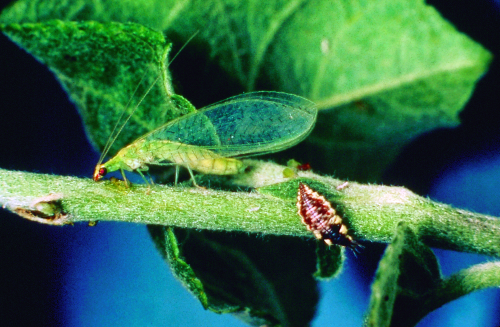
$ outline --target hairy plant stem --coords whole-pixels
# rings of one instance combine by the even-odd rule
[[[0,203],[3,207],[27,219],[55,225],[71,224],[83,221],[117,221],[191,228],[312,237],[298,216],[295,201],[298,178],[283,178],[283,166],[252,160],[247,161],[255,167],[250,173],[234,177],[234,183],[251,187],[259,187],[257,191],[241,192],[155,185],[149,186],[135,185],[129,189],[119,183],[107,181],[96,183],[89,179],[3,170],[0,169]],[[404,188],[352,183],[344,190],[335,190],[343,181],[317,175],[311,172],[299,172],[297,177],[326,196],[343,216],[349,227],[349,231],[356,239],[375,242],[389,242],[399,221],[404,221],[413,228],[424,242],[431,246],[466,252],[485,254],[500,257],[500,219],[451,207],[417,195]]]

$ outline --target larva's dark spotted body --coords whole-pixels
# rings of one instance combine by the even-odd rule
[[[318,240],[323,240],[327,245],[331,245],[335,244],[347,247],[351,249],[355,252],[359,252],[360,246],[348,233],[347,226],[343,223],[342,218],[325,198],[313,190],[305,184],[300,183],[298,192],[297,203],[298,212],[302,219],[302,221]]]

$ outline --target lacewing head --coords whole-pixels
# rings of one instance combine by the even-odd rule
[[[341,217],[332,206],[324,197],[313,190],[305,184],[300,182],[297,199],[297,204],[298,212],[302,219],[302,221],[318,240],[323,240],[327,245],[331,245],[335,244],[349,248],[355,252],[358,252],[362,246],[358,243],[348,234],[348,230]]]
[[[99,181],[103,176],[107,174],[107,169],[102,165],[97,165],[94,171],[93,178],[94,181]]]

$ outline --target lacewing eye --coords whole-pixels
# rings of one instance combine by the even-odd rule
[[[353,252],[358,252],[362,246],[358,243],[348,234],[348,230],[341,217],[332,206],[324,197],[313,190],[305,184],[300,182],[297,199],[297,204],[298,212],[302,219],[302,221],[318,240],[322,240],[328,245],[334,244],[350,248]]]
[[[103,167],[104,168],[100,168],[99,170],[99,174],[101,177],[106,175],[107,173],[107,169]]]

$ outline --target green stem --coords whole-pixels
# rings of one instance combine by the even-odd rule
[[[438,287],[427,293],[421,301],[422,305],[417,312],[413,313],[414,322],[407,321],[408,325],[414,325],[429,313],[450,302],[470,293],[484,289],[494,287],[500,286],[500,262],[487,262],[489,263],[479,264],[460,271],[443,280]]]
[[[256,192],[232,192],[217,190],[153,185],[149,190],[147,186],[138,185],[128,188],[108,181],[96,183],[89,179],[0,170],[0,204],[5,208],[31,220],[57,225],[69,224],[82,221],[118,221],[191,228],[312,237],[298,216],[295,202],[298,180],[283,177],[283,167],[275,164],[248,160],[249,164],[254,167],[252,171],[232,179],[235,184],[248,187],[259,187]],[[355,238],[375,242],[389,242],[399,221],[405,221],[414,228],[428,245],[460,251],[484,254],[500,257],[500,220],[493,217],[458,209],[423,198],[403,188],[352,183],[347,188],[340,191],[335,189],[342,181],[317,175],[311,172],[299,172],[299,179],[327,197],[337,209],[349,227],[349,231]]]

